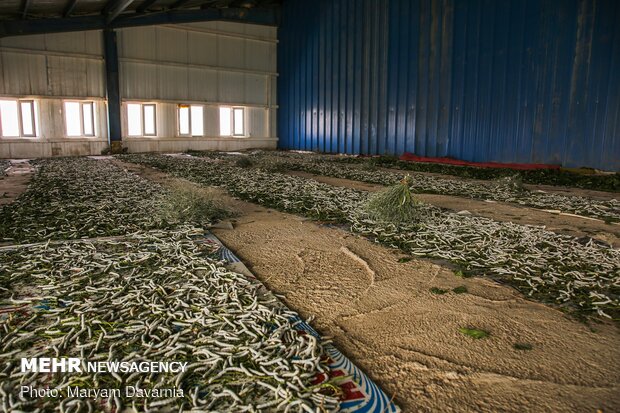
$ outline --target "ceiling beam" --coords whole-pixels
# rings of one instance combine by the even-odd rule
[[[207,8],[216,3],[222,0],[204,0],[199,4],[200,8]]]
[[[189,1],[190,0],[178,0],[169,6],[169,10],[171,10],[176,9],[181,7]]]
[[[22,19],[26,19],[27,17],[28,10],[30,6],[31,0],[23,0],[22,3],[21,17]]]
[[[149,7],[150,7],[155,4],[158,0],[145,0],[136,10],[137,13],[143,13],[147,11]]]
[[[112,23],[112,27],[126,27],[150,25],[187,23],[205,21],[225,21],[242,22],[262,25],[277,26],[279,21],[279,9],[270,8],[266,9],[224,8],[220,9],[212,8],[207,9],[173,10],[165,12],[140,15],[132,14],[121,16]]]
[[[127,7],[133,3],[133,0],[110,0],[102,11],[106,18],[106,22],[108,24],[118,17]]]
[[[228,8],[220,9],[211,8],[207,9],[185,10],[173,10],[161,13],[141,14],[129,14],[119,16],[111,22],[107,22],[105,15],[81,16],[62,18],[36,19],[6,20],[0,21],[0,37],[90,30],[100,30],[108,28],[118,28],[153,25],[185,23],[205,21],[228,21],[273,26],[277,26],[279,21],[279,11],[273,8],[265,9]]]
[[[78,0],[69,0],[66,7],[65,8],[63,13],[63,17],[69,17],[72,12],[77,4]]]

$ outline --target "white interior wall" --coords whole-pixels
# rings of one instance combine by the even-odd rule
[[[179,25],[167,25],[121,29],[118,33],[121,95],[124,103],[135,101],[157,102],[158,128],[157,137],[127,137],[124,133],[123,140],[131,152],[155,151],[175,151],[207,149],[236,150],[253,147],[276,148],[275,128],[270,123],[276,110],[275,86],[277,73],[276,52],[277,44],[275,28],[224,22],[207,22]],[[200,138],[178,136],[177,103],[204,104],[205,136]],[[246,138],[219,137],[219,105],[246,106]],[[127,130],[125,117],[123,131]]]
[[[275,122],[277,105],[276,100],[276,28],[272,27],[224,22],[199,23],[118,29],[118,43],[123,123],[123,143],[131,152],[154,151],[182,151],[188,149],[240,150],[250,148],[276,148]],[[101,31],[89,31],[4,38],[0,39],[0,97],[35,98],[39,103],[39,136],[35,138],[0,138],[0,157],[29,157],[98,154],[107,146],[107,115],[105,101],[105,69]],[[97,111],[97,136],[92,138],[66,138],[62,103],[64,99],[96,101]],[[132,101],[149,101],[157,104],[157,137],[127,137],[125,105]],[[205,104],[205,137],[178,137],[176,108],[177,103]],[[246,138],[219,137],[219,105],[246,106]]]
[[[99,153],[108,145],[107,116],[105,100],[105,72],[100,31],[83,32],[0,38],[0,98],[29,98],[37,100],[39,133],[37,138],[0,138],[0,158],[19,158],[76,155]],[[66,99],[75,100],[95,100],[96,112],[95,120],[96,136],[91,138],[66,137],[62,102]]]
[[[95,137],[66,137],[63,108],[64,99],[50,98],[37,98],[39,136],[30,138],[0,138],[0,158],[25,158],[98,154],[108,146],[106,102],[102,98],[93,99],[95,104]]]

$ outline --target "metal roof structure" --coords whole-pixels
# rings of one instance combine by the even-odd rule
[[[97,30],[111,28],[174,23],[182,23],[213,20],[224,20],[277,26],[280,0],[2,0],[0,4],[0,37],[20,35],[83,30]]]

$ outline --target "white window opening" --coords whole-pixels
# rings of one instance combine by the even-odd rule
[[[127,104],[128,126],[128,136],[142,136],[141,105],[139,104]]]
[[[192,136],[204,136],[204,117],[203,106],[196,105],[192,105],[190,109],[191,121],[191,130]]]
[[[144,135],[151,136],[156,135],[156,121],[155,104],[146,104],[142,105],[143,113],[143,127]]]
[[[94,111],[94,102],[86,102],[68,101],[64,103],[65,113],[66,133],[68,137],[91,137],[95,136]]]
[[[230,136],[232,135],[231,112],[232,112],[231,108],[225,107],[220,107],[220,136]]]
[[[229,108],[231,107],[220,107],[220,136],[228,136],[241,137],[246,136],[245,129],[245,108],[239,107]]]
[[[82,108],[82,112],[83,132],[85,136],[95,136],[94,117],[94,102],[89,102],[87,103],[83,103],[81,107]]]
[[[0,100],[0,136],[5,137],[36,137],[38,134],[38,123],[36,107],[36,102],[32,100]]]
[[[204,113],[203,106],[199,105],[178,105],[178,117],[179,135],[184,136],[204,136]]]
[[[128,136],[156,136],[156,104],[149,104],[129,103],[127,106],[127,116]]]
[[[190,135],[190,111],[189,106],[179,106],[179,135]]]

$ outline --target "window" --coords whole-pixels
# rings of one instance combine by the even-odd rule
[[[232,108],[228,107],[220,107],[220,136],[231,136],[240,137],[245,136],[245,110],[241,107],[236,107]]]
[[[130,136],[156,136],[156,104],[151,104],[129,103],[127,106],[128,134]]]
[[[231,121],[231,108],[221,107],[220,110],[220,136],[232,136]]]
[[[182,105],[178,105],[178,117],[179,135],[194,136],[204,136],[204,121],[203,106],[199,105]]]
[[[95,136],[94,113],[94,102],[65,101],[64,105],[65,111],[66,133],[68,137]]]
[[[189,106],[179,106],[179,134],[184,135],[190,135],[190,111]]]
[[[203,107],[194,105],[190,107],[191,121],[192,136],[204,136],[204,120]]]
[[[0,136],[5,137],[36,137],[38,133],[38,122],[36,110],[36,102],[32,100],[0,100]]]
[[[244,128],[244,109],[242,108],[234,108],[233,111],[233,135],[236,136],[243,136],[245,135]]]

